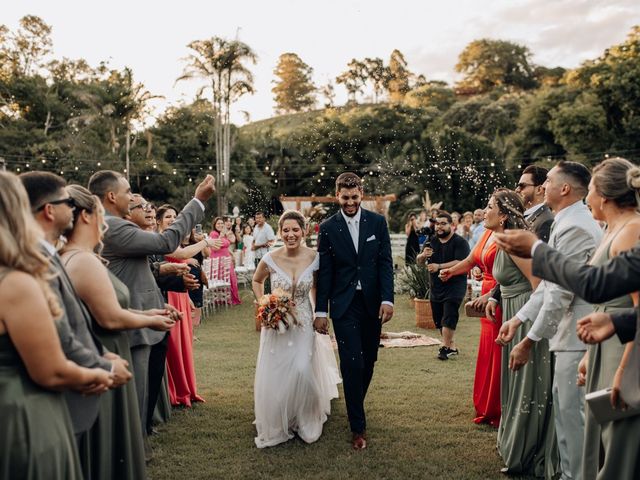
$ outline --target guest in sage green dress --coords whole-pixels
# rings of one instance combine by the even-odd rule
[[[27,194],[18,178],[10,173],[0,172],[0,305],[4,305],[0,312],[0,480],[27,479],[81,479],[82,475],[75,439],[67,406],[59,390],[70,388],[88,394],[103,393],[113,382],[112,376],[104,370],[83,368],[66,359],[62,350],[54,321],[62,312],[57,300],[47,283],[48,261],[40,252],[39,245],[41,233],[34,223]]]
[[[591,262],[595,266],[606,264],[613,257],[632,248],[640,236],[640,218],[635,190],[627,185],[627,173],[635,166],[622,158],[613,158],[604,161],[594,168],[587,200],[595,220],[607,222],[607,231]],[[619,480],[640,478],[640,416],[635,416],[599,425],[586,403],[585,410],[585,438],[583,456],[583,480],[614,479]],[[580,368],[582,377],[586,366],[586,392],[588,393],[612,387],[619,391],[619,381],[626,362],[625,350],[631,348],[632,342],[622,345],[616,335],[600,343],[589,346]],[[612,313],[618,310],[631,308],[637,299],[637,293],[632,296],[624,296],[595,306],[595,311]]]
[[[505,465],[502,473],[532,475],[538,477],[552,478],[557,473],[559,464],[552,410],[552,367],[548,341],[543,339],[532,349],[530,361],[521,369],[515,372],[511,371],[508,364],[511,347],[524,338],[531,326],[531,322],[525,322],[516,333],[515,342],[504,346],[502,357],[501,382],[501,416],[497,439],[497,447]],[[537,286],[537,281],[531,275],[531,261],[516,257],[512,257],[502,250],[497,250],[492,273],[500,286],[502,298],[501,303],[503,318],[512,318],[528,300],[532,292],[532,285]],[[493,195],[488,208],[496,208],[499,213],[497,225],[489,226],[498,233],[510,228],[528,228],[524,215],[524,206],[520,196],[510,190],[499,189]]]
[[[62,260],[78,295],[89,309],[96,324],[94,330],[106,349],[119,355],[131,364],[130,347],[126,329],[147,327],[162,331],[169,331],[175,323],[168,311],[158,310],[139,312],[129,310],[129,290],[116,276],[111,273],[93,252],[100,243],[104,221],[104,211],[99,200],[83,187],[72,185],[66,188],[76,204],[73,229],[66,234],[68,241],[62,252]],[[102,396],[98,419],[79,450],[85,467],[85,477],[93,480],[124,479],[146,479],[143,437],[134,382],[128,383]]]

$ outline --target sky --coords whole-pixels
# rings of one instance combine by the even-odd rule
[[[0,11],[0,23],[14,30],[23,15],[35,14],[53,27],[53,57],[85,58],[93,66],[106,59],[113,68],[131,67],[136,81],[143,83],[152,94],[165,97],[153,102],[156,116],[168,106],[193,100],[200,83],[194,81],[174,83],[183,71],[189,42],[214,36],[238,39],[248,44],[258,55],[258,64],[250,67],[255,77],[256,94],[242,98],[233,106],[232,121],[241,124],[274,116],[273,72],[280,54],[293,51],[314,69],[313,80],[318,87],[344,72],[351,58],[380,57],[387,61],[392,50],[399,49],[405,56],[410,70],[431,80],[443,80],[453,83],[458,78],[454,68],[459,54],[473,39],[488,38],[513,41],[530,47],[534,64],[571,68],[598,56],[609,46],[624,41],[632,26],[640,23],[640,0],[410,0],[248,0],[232,2],[184,0],[167,2],[144,0],[79,1],[75,0],[5,0]],[[346,102],[346,91],[336,85],[336,104]]]

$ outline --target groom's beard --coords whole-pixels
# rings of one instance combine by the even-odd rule
[[[349,213],[346,208],[348,208],[346,206],[342,206],[341,209],[344,214],[348,217],[352,217],[356,216],[360,208],[360,204],[358,204],[353,212],[354,213]]]

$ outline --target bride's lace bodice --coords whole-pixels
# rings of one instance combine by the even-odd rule
[[[313,285],[314,273],[319,267],[319,256],[317,253],[313,261],[302,273],[296,281],[295,290],[293,299],[296,305],[296,319],[304,325],[311,325],[313,318],[313,312],[309,294]],[[282,270],[271,257],[268,252],[263,258],[270,272],[270,279],[272,291],[279,288],[288,292],[292,292],[293,288],[293,282],[289,275]]]

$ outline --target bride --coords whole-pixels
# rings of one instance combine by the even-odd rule
[[[316,251],[304,246],[305,220],[301,213],[289,209],[280,218],[278,224],[283,246],[263,256],[257,268],[252,281],[253,292],[259,299],[264,293],[264,282],[269,276],[272,289],[280,288],[292,294],[295,305],[295,314],[298,324],[281,333],[276,330],[262,327],[254,387],[256,437],[255,442],[258,448],[273,446],[289,440],[296,434],[305,442],[312,443],[320,437],[324,423],[330,413],[330,400],[338,396],[337,384],[341,382],[334,353],[328,336],[313,332],[313,304],[315,297],[316,272],[319,267],[319,257]]]

